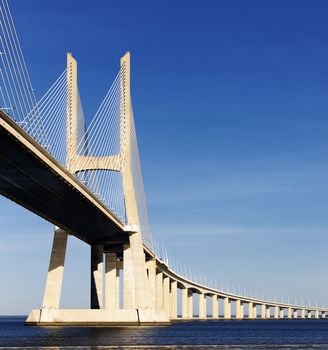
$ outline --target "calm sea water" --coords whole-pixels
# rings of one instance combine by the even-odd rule
[[[122,327],[118,328],[98,327],[30,327],[24,326],[25,317],[0,317],[0,349],[45,349],[49,350],[74,349],[88,350],[125,349],[170,349],[174,350],[183,349],[266,349],[328,349],[328,320],[267,320],[263,321],[257,320],[235,321],[197,321],[182,323],[176,323],[171,326],[159,327],[136,327],[132,328]]]

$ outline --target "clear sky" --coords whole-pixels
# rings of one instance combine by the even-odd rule
[[[132,95],[152,231],[157,240],[165,243],[171,255],[192,269],[214,277],[225,285],[261,295],[297,297],[299,301],[328,304],[327,252],[328,244],[328,183],[327,179],[328,139],[328,40],[328,1],[276,0],[166,1],[87,1],[83,0],[29,1],[11,0],[10,4],[32,80],[39,99],[65,67],[67,51],[71,51],[79,63],[79,86],[86,115],[91,118],[119,69],[119,57],[129,50],[132,56]],[[0,201],[0,314],[26,314],[30,309],[41,305],[53,234],[53,226],[2,197]],[[70,237],[64,281],[63,307],[87,307],[89,302],[89,247]]]

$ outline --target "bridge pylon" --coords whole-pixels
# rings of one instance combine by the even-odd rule
[[[90,310],[62,310],[65,319],[65,311],[68,319],[83,319],[85,323],[94,323],[96,314],[97,323],[135,323],[139,324],[152,323],[169,323],[169,315],[162,307],[156,308],[155,302],[154,289],[156,274],[156,265],[152,266],[151,261],[147,261],[142,238],[141,228],[132,169],[131,141],[133,119],[132,114],[130,90],[130,53],[126,53],[120,60],[120,127],[119,133],[120,145],[118,153],[104,156],[99,156],[88,153],[85,154],[79,150],[78,127],[79,123],[78,106],[79,101],[77,71],[77,62],[69,52],[67,58],[67,101],[66,140],[66,167],[73,174],[89,171],[113,171],[122,173],[122,177],[126,215],[126,241],[119,243],[108,240],[87,242],[91,247],[91,275]],[[68,233],[59,228],[55,228],[54,239],[44,297],[43,306],[38,317],[40,323],[56,323],[56,312],[60,307],[60,298],[63,276]],[[123,285],[120,286],[120,276],[123,272]],[[30,315],[30,321],[37,316]]]

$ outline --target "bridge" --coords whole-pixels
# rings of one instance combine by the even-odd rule
[[[309,305],[300,305],[256,298],[227,292],[191,279],[171,266],[170,261],[158,252],[154,243],[149,226],[130,90],[130,54],[126,53],[121,59],[117,76],[90,124],[86,125],[78,88],[77,63],[71,53],[67,53],[67,67],[40,101],[36,101],[7,1],[2,0],[0,7],[1,30],[0,113],[0,194],[6,197],[55,225],[52,250],[42,306],[29,314],[26,324],[41,325],[143,325],[169,324],[173,321],[199,319],[278,319],[325,318],[328,313],[328,309]],[[60,305],[67,241],[70,234],[90,245],[91,253],[90,272],[91,278],[90,309],[61,309]],[[194,310],[193,297],[198,294],[198,310]],[[207,298],[211,298],[211,310],[207,310]],[[178,316],[178,303],[183,313]]]

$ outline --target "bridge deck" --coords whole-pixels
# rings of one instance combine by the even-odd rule
[[[98,242],[128,243],[128,235],[124,230],[124,225],[81,183],[52,157],[11,119],[0,110],[0,194],[5,196],[77,237],[90,244]]]

